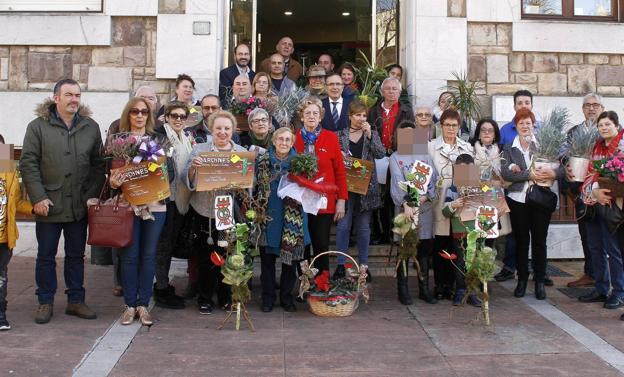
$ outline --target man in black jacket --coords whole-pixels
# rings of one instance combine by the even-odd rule
[[[235,78],[240,75],[246,76],[252,83],[255,73],[249,65],[250,59],[250,50],[248,45],[244,43],[241,43],[236,46],[234,51],[236,63],[220,71],[219,82],[219,98],[221,103],[225,103],[228,92],[232,88]]]

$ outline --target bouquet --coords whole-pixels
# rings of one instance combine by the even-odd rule
[[[622,183],[624,182],[624,152],[619,152],[615,156],[609,157],[593,161],[594,170],[598,173],[599,177],[605,177],[611,180],[616,181]]]
[[[164,137],[149,136],[149,135],[138,136],[131,133],[118,133],[109,136],[105,146],[105,154],[114,161],[126,163],[131,162],[136,165],[143,161],[157,162],[160,157],[170,156],[172,152],[170,148],[170,143],[168,139]]]
[[[278,97],[276,101],[269,101],[267,105],[267,110],[272,117],[276,120],[281,127],[288,127],[291,125],[291,121],[293,117],[297,112],[304,100],[309,94],[304,88],[296,87],[295,89],[284,94]]]
[[[248,116],[253,109],[260,108],[266,109],[267,105],[266,101],[257,97],[253,96],[240,102],[238,101],[233,101],[230,111],[233,115],[239,115]]]
[[[130,133],[117,133],[108,136],[105,147],[105,154],[114,160],[131,161],[137,154],[141,137],[135,135]]]

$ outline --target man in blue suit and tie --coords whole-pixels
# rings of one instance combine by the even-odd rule
[[[343,97],[344,84],[339,74],[333,73],[326,77],[326,88],[328,97],[322,100],[323,106],[325,110],[325,114],[321,124],[323,128],[332,131],[339,131],[348,127],[349,123],[348,114],[348,108],[353,97]]]
[[[236,63],[220,71],[219,84],[219,96],[221,103],[226,103],[226,98],[228,93],[231,89],[235,78],[240,75],[247,76],[250,82],[252,82],[255,75],[255,73],[249,65],[251,59],[249,46],[245,43],[241,43],[236,46],[234,51]]]

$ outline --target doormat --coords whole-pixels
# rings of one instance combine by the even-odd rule
[[[564,287],[562,288],[557,288],[559,291],[569,297],[574,299],[578,299],[580,296],[585,295],[591,292],[594,288],[592,287],[582,287],[574,288]]]
[[[552,265],[548,264],[547,267],[546,271],[546,275],[552,277],[569,277],[573,276],[573,275]],[[529,265],[530,272],[532,273],[532,269]]]

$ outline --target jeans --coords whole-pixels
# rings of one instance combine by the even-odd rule
[[[612,294],[624,299],[624,270],[621,252],[617,236],[609,232],[605,222],[602,217],[596,216],[592,221],[586,221],[588,240],[588,245],[591,252],[596,291],[601,294],[608,295],[610,286],[612,287]]]
[[[166,212],[153,212],[154,220],[143,220],[138,217],[134,217],[132,245],[120,250],[122,283],[124,299],[125,304],[130,307],[144,306],[148,306],[150,300],[152,295],[152,287],[155,271],[155,262],[156,246],[165,221]]]
[[[7,245],[8,244],[4,243],[0,245],[0,313],[6,312],[7,304],[6,298],[8,291],[8,265],[11,259],[12,255],[12,250],[8,249]]]
[[[589,220],[585,217],[583,217],[578,220],[578,227],[581,240],[584,257],[584,274],[593,278],[594,276],[592,257],[592,254],[589,245],[588,235],[587,224]]]
[[[36,236],[38,244],[38,251],[36,261],[36,280],[37,288],[36,293],[40,304],[53,304],[57,288],[56,265],[56,256],[60,237],[62,231],[65,240],[64,279],[69,303],[79,303],[85,301],[84,276],[84,256],[87,234],[87,217],[78,221],[62,223],[54,223],[36,222]]]
[[[121,256],[120,254],[122,249],[114,248],[112,248],[113,271],[113,286],[116,287],[120,287],[122,286],[121,277],[121,261],[120,263]]]
[[[308,227],[311,239],[314,255],[318,255],[321,253],[329,250],[330,229],[333,222],[334,214],[320,214],[314,215],[308,214]],[[319,269],[319,272],[325,270],[329,271],[329,255],[326,254],[318,258],[314,266]]]
[[[260,253],[261,265],[262,306],[274,306],[276,299],[276,292],[275,288],[276,270],[275,265],[278,255],[267,252],[265,248],[261,247]],[[282,264],[281,268],[280,283],[280,304],[283,306],[289,306],[294,304],[293,290],[296,282],[296,266],[298,262],[293,260],[291,265]]]
[[[368,250],[370,239],[370,222],[372,211],[360,211],[361,205],[361,195],[351,193],[346,204],[346,212],[344,217],[337,223],[336,238],[336,243],[339,251],[347,253],[348,249],[351,230],[353,224],[355,228],[357,237],[358,259],[360,264],[368,264]],[[345,264],[346,257],[342,255],[338,255],[337,264]]]
[[[544,282],[545,278],[547,263],[547,257],[546,240],[551,217],[551,213],[545,211],[537,210],[524,203],[517,202],[513,200],[508,200],[509,205],[512,225],[516,241],[516,252],[517,258],[518,280],[528,280],[529,271],[528,268],[528,257],[529,243],[531,246],[532,263],[534,272],[534,280],[537,282]]]

